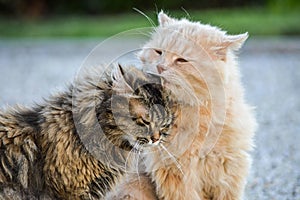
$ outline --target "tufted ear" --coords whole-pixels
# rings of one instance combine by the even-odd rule
[[[173,19],[168,16],[162,11],[160,11],[160,13],[158,15],[158,21],[160,26],[164,27],[164,26],[173,22],[174,22],[174,19]]]
[[[240,49],[248,37],[248,33],[246,32],[247,33],[236,35],[225,35],[221,42],[215,47],[213,47],[214,54],[217,58],[221,60],[226,61],[226,59],[227,51],[230,50],[236,51]]]
[[[125,73],[121,65],[119,64],[117,65],[115,65],[112,71],[111,76],[113,83],[113,89],[119,93],[124,94],[132,94],[134,91],[132,87],[128,84],[125,77]]]

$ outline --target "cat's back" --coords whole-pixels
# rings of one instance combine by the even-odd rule
[[[36,178],[38,173],[39,168],[37,164],[38,157],[38,148],[35,141],[34,136],[38,130],[38,126],[37,125],[39,118],[37,110],[18,107],[10,108],[0,111],[0,199],[23,199],[24,195],[28,197],[28,193],[35,193],[36,187],[42,183]]]

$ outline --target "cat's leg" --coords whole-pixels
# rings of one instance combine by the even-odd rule
[[[180,172],[172,170],[172,168],[161,168],[152,173],[152,178],[156,186],[156,192],[160,200],[176,200],[185,199],[184,194],[182,181],[183,177],[180,173]]]
[[[40,180],[41,175],[38,160],[38,148],[33,137],[33,130],[29,127],[19,127],[15,124],[20,124],[20,122],[11,120],[11,124],[16,126],[13,128],[8,127],[13,125],[7,124],[8,129],[4,126],[1,126],[1,117],[0,120],[0,200],[2,195],[4,199],[10,199],[10,196],[14,197],[22,199],[26,197],[31,196],[31,194],[36,194],[41,188],[37,181]]]
[[[189,173],[193,171],[193,169],[190,169],[190,171],[183,169],[182,171],[177,168],[177,166],[173,165],[175,166],[170,166],[167,168],[161,168],[152,173],[152,179],[155,184],[156,188],[156,192],[159,199],[162,200],[182,200],[186,199],[191,200],[198,200],[201,198],[200,197],[196,190],[199,184],[199,181],[195,181],[195,178],[194,173]]]
[[[217,154],[213,155],[209,155],[201,161],[201,172],[200,177],[203,183],[202,191],[201,195],[203,199],[220,200],[239,200],[243,199],[243,195],[246,183],[246,179],[248,174],[249,167],[251,162],[248,154],[242,151],[240,152],[229,153],[225,155]]]
[[[114,191],[113,189],[106,197],[105,200],[156,200],[157,198],[155,195],[155,190],[152,183],[150,179],[147,175],[142,173],[138,175],[134,174],[129,174],[125,177],[123,179],[116,187]]]

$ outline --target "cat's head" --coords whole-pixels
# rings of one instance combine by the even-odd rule
[[[186,19],[177,19],[169,17],[165,13],[161,12],[158,15],[159,26],[155,28],[150,40],[144,46],[139,54],[139,57],[146,66],[151,66],[146,69],[160,74],[166,78],[166,80],[171,81],[177,76],[178,81],[172,84],[175,85],[183,85],[183,81],[188,85],[182,86],[184,89],[178,95],[183,94],[183,98],[193,91],[197,90],[196,86],[202,85],[206,82],[214,82],[218,77],[222,82],[226,83],[230,80],[232,73],[230,72],[235,64],[233,52],[240,48],[249,35],[247,33],[238,35],[230,35],[216,27],[202,24],[198,22],[193,22]]]
[[[175,118],[175,104],[170,101],[169,97],[169,93],[162,85],[162,79],[158,76],[145,73],[133,67],[123,68],[120,66],[116,66],[112,73],[112,88],[110,96],[108,99],[103,101],[101,110],[106,112],[101,112],[99,118],[100,120],[100,124],[105,133],[110,140],[125,148],[128,148],[153,147],[166,140]]]

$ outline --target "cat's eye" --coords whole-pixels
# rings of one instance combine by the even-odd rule
[[[142,118],[142,122],[147,125],[151,124],[150,123],[150,122]]]
[[[158,55],[162,55],[162,51],[157,49],[154,49],[154,50]]]
[[[164,128],[160,130],[160,134],[163,136],[168,136],[168,128],[164,127]]]
[[[150,123],[150,122],[142,118],[135,118],[135,120],[137,124],[137,125],[142,126],[149,125]]]
[[[167,131],[160,131],[160,133],[163,137],[167,137],[168,135]]]
[[[170,124],[166,124],[162,126],[163,129],[161,130],[164,130],[170,128],[171,125]]]
[[[186,59],[182,58],[177,58],[176,61],[178,63],[184,63],[188,62]]]

